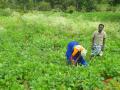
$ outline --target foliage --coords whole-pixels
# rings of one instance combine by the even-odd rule
[[[10,16],[12,14],[12,10],[9,8],[5,8],[7,9],[0,9],[0,16]]]
[[[119,51],[120,41],[119,43],[120,37],[120,23],[119,19],[120,13],[81,13],[75,12],[71,14],[67,13],[59,12],[36,12],[22,14],[17,13],[10,16],[0,16],[0,74],[0,86],[1,90],[24,90],[22,89],[29,90],[48,90],[52,89],[59,90],[100,90],[111,89],[118,90],[120,86],[120,66],[119,57],[120,59]],[[66,64],[65,51],[66,53],[66,47],[69,41],[73,41],[71,40],[75,40],[81,43],[88,51],[86,59],[89,65],[86,67],[80,65],[76,67],[77,66],[70,66]],[[96,57],[90,62],[89,57],[91,50],[91,40],[92,34],[97,28],[99,23],[105,24],[105,30],[107,33],[107,38],[105,50],[103,57]],[[113,16],[116,20],[112,19]]]
[[[73,13],[75,11],[75,7],[73,6],[69,6],[67,9],[68,14],[69,13]]]
[[[51,7],[49,3],[42,1],[44,2],[39,3],[38,10],[46,11],[51,10]]]
[[[92,11],[96,11],[96,10],[98,11],[103,9],[104,8],[112,8],[114,6],[116,10],[119,7],[115,7],[119,5],[120,5],[120,1],[118,0],[1,0],[0,3],[0,8],[5,8],[18,9],[26,11],[31,10],[39,10],[43,11],[43,10],[47,11],[45,10],[57,9],[57,10],[59,9],[63,11],[65,11],[72,6],[76,9],[73,10],[82,11],[80,10],[84,11],[88,11],[88,12]],[[103,6],[107,4],[109,4],[110,7],[106,6],[108,7],[104,6],[106,7]],[[97,6],[100,6],[98,9]],[[108,9],[111,10],[112,12],[112,9]]]

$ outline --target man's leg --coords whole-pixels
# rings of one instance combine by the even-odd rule
[[[90,61],[95,55],[95,47],[93,47],[92,50],[90,57]]]
[[[99,54],[99,56],[103,56],[103,52],[102,50]]]
[[[103,49],[101,48],[103,48],[102,44],[99,48],[100,52],[99,51],[99,56],[103,56]]]

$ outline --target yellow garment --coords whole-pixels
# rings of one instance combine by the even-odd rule
[[[72,54],[73,58],[78,52],[79,51],[81,52],[86,49],[82,47],[84,46],[78,45],[77,44],[74,48],[74,50]]]

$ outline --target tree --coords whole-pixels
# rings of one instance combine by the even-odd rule
[[[109,0],[108,3],[113,6],[117,6],[115,5],[120,4],[120,0]]]

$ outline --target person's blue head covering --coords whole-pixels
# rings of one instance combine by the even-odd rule
[[[68,60],[71,56],[75,45],[79,45],[78,42],[74,41],[70,41],[72,42],[68,43],[66,55],[66,56]]]

